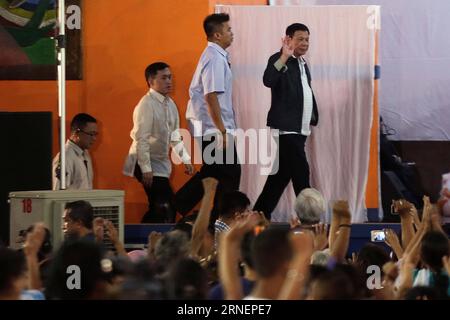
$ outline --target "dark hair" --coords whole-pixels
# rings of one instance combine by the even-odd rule
[[[360,271],[368,277],[367,268],[372,265],[378,265],[382,271],[382,266],[390,260],[388,253],[381,247],[375,244],[371,243],[367,243],[362,247],[357,256],[356,264]]]
[[[25,258],[22,252],[17,251],[4,247],[0,247],[0,294],[4,294],[11,290],[12,281],[20,277],[26,270],[26,263]]]
[[[230,192],[226,192],[220,200],[220,216],[225,217],[231,217],[237,212],[244,212],[250,204],[250,200],[248,198],[244,193],[237,191]]]
[[[286,35],[292,38],[294,35],[296,31],[304,31],[308,32],[309,35],[310,33],[308,28],[306,25],[299,23],[293,23],[286,28]]]
[[[199,213],[193,213],[182,218],[176,223],[172,230],[178,230],[183,231],[187,234],[189,239],[193,238],[192,237],[192,234],[193,226],[197,218],[198,214]]]
[[[252,253],[251,258],[253,262],[255,270],[259,277],[266,278],[270,277],[277,273],[280,267],[285,263],[290,261],[293,254],[293,250],[289,238],[289,231],[284,229],[274,228],[268,228],[259,234],[252,242],[251,249]]]
[[[225,13],[216,13],[214,14],[208,15],[205,19],[203,23],[203,27],[207,38],[213,37],[214,33],[221,31],[222,25],[224,23],[229,21],[230,19],[229,15]]]
[[[325,272],[319,275],[314,282],[316,286],[320,288],[318,294],[320,295],[317,298],[321,300],[342,300],[357,299],[357,291],[353,282],[351,278],[347,272],[337,269],[333,269],[335,270]]]
[[[81,222],[86,229],[92,229],[93,225],[93,221],[94,217],[93,208],[89,202],[82,200],[71,202],[66,203],[65,208],[67,210],[67,214],[70,219],[77,222]]]
[[[359,269],[352,265],[341,263],[339,263],[334,266],[333,271],[338,272],[345,274],[349,278],[351,283],[353,287],[354,294],[354,298],[359,299],[364,298],[367,288],[367,283],[365,275]]]
[[[441,232],[437,231],[428,231],[424,236],[422,240],[421,247],[421,257],[422,261],[428,265],[432,272],[432,275],[434,279],[434,286],[438,292],[439,296],[446,297],[447,295],[447,290],[449,283],[449,279],[447,275],[442,273],[443,264],[442,261],[442,256],[449,256],[449,242],[448,237]]]
[[[157,75],[158,71],[163,70],[170,67],[167,63],[163,62],[156,62],[147,66],[147,67],[145,70],[145,79],[147,84],[149,85],[148,80],[151,76],[152,78],[155,77]]]
[[[190,248],[190,244],[188,236],[186,232],[179,230],[172,230],[174,231],[167,232],[157,241],[155,245],[155,249],[154,253],[157,261],[157,265],[158,273],[166,271],[168,267],[178,259],[187,256],[189,253]]]
[[[131,272],[126,277],[119,294],[119,299],[124,300],[159,300],[167,298],[165,292],[162,279],[160,278],[156,278],[156,266],[155,261],[148,259],[142,259],[134,263],[131,263]]]
[[[99,245],[87,240],[78,240],[76,241],[64,241],[54,258],[49,277],[48,283],[46,287],[46,294],[48,298],[57,299],[89,299],[96,289],[97,284],[101,281],[105,281],[105,275],[102,270],[101,263],[102,257],[102,251]],[[80,271],[80,288],[72,291],[67,285],[68,279],[71,275],[68,271],[69,266],[78,266]]]
[[[87,123],[97,123],[96,119],[90,115],[85,113],[80,113],[76,115],[72,118],[71,125],[71,132],[76,132],[76,131],[84,129],[86,127]]]
[[[440,232],[436,231],[428,231],[423,237],[421,244],[421,257],[422,261],[428,265],[433,272],[440,272],[443,266],[442,261],[442,256],[449,256],[449,241],[446,235]]]
[[[207,298],[208,282],[208,278],[206,270],[204,270],[198,262],[190,258],[180,258],[170,269],[167,283],[169,299],[195,300]]]
[[[193,238],[192,237],[192,235],[193,225],[186,222],[178,223],[180,222],[176,223],[172,230],[177,230],[182,231],[186,233],[189,239]]]

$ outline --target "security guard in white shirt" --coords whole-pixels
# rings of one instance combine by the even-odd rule
[[[93,171],[92,160],[88,151],[96,140],[98,133],[97,120],[89,114],[81,113],[75,116],[71,122],[71,134],[69,139],[67,140],[65,149],[66,155],[66,189],[84,190],[93,188]],[[61,188],[61,168],[60,153],[58,153],[53,161],[52,179],[53,181],[53,190],[57,190]]]

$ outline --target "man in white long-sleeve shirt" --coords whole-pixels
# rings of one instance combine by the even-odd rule
[[[179,117],[177,108],[174,102],[168,95],[172,89],[172,76],[169,66],[163,62],[157,62],[148,66],[145,71],[145,78],[150,89],[134,109],[133,116],[134,125],[130,135],[133,140],[123,171],[124,175],[135,176],[142,184],[149,200],[149,208],[141,222],[175,222],[176,213],[173,204],[173,192],[169,182],[172,166],[169,156],[170,146],[175,150],[186,167],[186,173],[192,174],[194,169],[190,161],[190,157],[184,146],[179,133]]]
[[[83,113],[75,115],[71,122],[71,131],[70,138],[67,140],[65,148],[66,156],[66,189],[79,190],[93,189],[93,171],[92,160],[88,151],[96,140],[98,133],[97,120],[89,114]],[[52,177],[53,190],[61,189],[61,160],[59,152],[53,160]]]

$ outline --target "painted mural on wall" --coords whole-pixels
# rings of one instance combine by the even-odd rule
[[[54,36],[57,32],[57,21],[56,17],[57,11],[57,0],[0,0],[0,80],[49,80],[56,79],[56,53]],[[68,43],[67,48],[67,79],[81,79],[81,57],[80,30],[67,30]],[[79,3],[79,1],[66,1],[67,5],[71,3]]]

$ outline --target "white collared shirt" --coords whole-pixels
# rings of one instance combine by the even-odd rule
[[[299,57],[298,60],[300,71],[301,80],[303,91],[303,108],[302,125],[301,134],[307,136],[311,134],[310,124],[312,115],[313,107],[313,96],[312,91],[309,85],[305,67],[306,63],[303,57]]]
[[[191,127],[193,127],[193,135],[196,137],[205,135],[209,131],[217,129],[210,116],[207,104],[204,96],[209,93],[216,92],[220,106],[222,120],[227,131],[231,132],[236,129],[235,116],[232,103],[232,75],[228,59],[228,53],[220,46],[212,42],[208,42],[208,45],[203,52],[201,56],[195,72],[192,79],[189,90],[190,99],[187,106],[186,117],[191,123]],[[201,121],[201,128],[199,125]]]
[[[83,150],[76,144],[70,140],[68,140],[65,145],[66,159],[66,189],[78,190],[89,189],[93,189],[93,170],[92,161],[88,150]],[[60,154],[59,152],[53,160],[52,173],[52,186],[53,190],[59,190],[61,185],[60,178],[61,171],[60,160]]]
[[[179,130],[179,119],[177,107],[171,98],[164,96],[151,88],[146,95],[142,98],[135,108],[133,114],[133,128],[130,135],[133,140],[129,150],[129,154],[125,162],[123,173],[133,177],[136,163],[138,163],[142,173],[153,172],[153,176],[170,177],[172,166],[169,156],[170,145],[185,164],[190,163],[190,157],[183,144]]]

